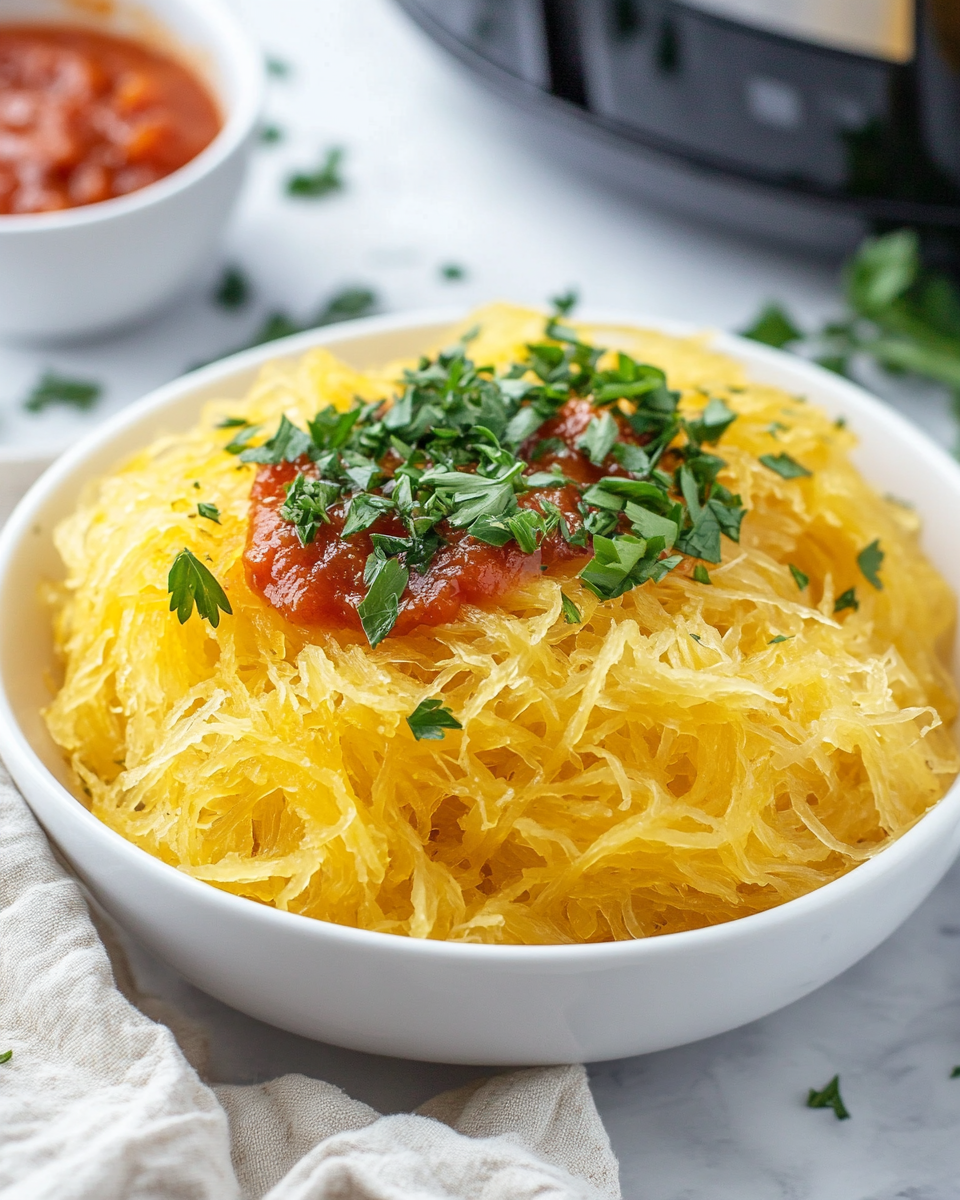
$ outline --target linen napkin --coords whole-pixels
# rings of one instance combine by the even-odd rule
[[[163,1007],[133,994],[130,974],[115,957],[113,966],[77,883],[58,862],[26,805],[0,766],[0,1052],[14,1051],[0,1067],[0,1195],[6,1200],[472,1200],[613,1200],[620,1196],[617,1165],[581,1067],[534,1069],[501,1075],[437,1097],[412,1114],[383,1116],[329,1084],[293,1074],[257,1086],[207,1086],[189,1063],[169,1026],[150,1019],[131,999],[156,1015]]]

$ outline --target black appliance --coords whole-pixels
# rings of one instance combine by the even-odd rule
[[[398,0],[402,7],[429,34],[541,126],[540,138],[568,157],[574,169],[608,177],[648,198],[749,232],[839,253],[849,248],[868,230],[908,225],[919,228],[935,258],[960,259],[960,0]]]

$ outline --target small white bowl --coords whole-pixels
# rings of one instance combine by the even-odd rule
[[[50,532],[74,508],[83,485],[162,433],[190,428],[204,399],[244,395],[261,363],[324,344],[358,367],[374,366],[441,341],[458,314],[432,313],[358,321],[255,349],[170,384],[113,418],[55,464],[21,502],[0,538],[0,753],[39,820],[103,905],[148,946],[201,988],[255,1017],[307,1036],[366,1051],[428,1060],[483,1064],[552,1063],[607,1059],[657,1050],[720,1033],[790,1004],[843,971],[885,939],[927,896],[960,851],[960,785],[893,845],[837,881],[775,909],[715,927],[638,941],[566,946],[493,946],[418,940],[348,928],[278,911],[198,882],[144,852],[98,821],[70,794],[66,768],[39,715],[49,696],[43,679],[53,663],[49,617],[36,598],[40,581],[63,576]],[[718,335],[714,345],[743,362],[753,377],[801,394],[849,422],[862,441],[856,457],[865,474],[884,490],[914,502],[924,523],[923,546],[956,591],[960,591],[960,467],[893,411],[849,383],[811,364],[735,337]],[[592,321],[657,326],[671,333],[691,332],[680,326],[615,314],[587,314]]]
[[[1,337],[43,341],[82,337],[132,324],[162,305],[182,289],[209,258],[241,186],[263,95],[263,59],[223,0],[124,0],[102,5],[65,0],[0,0],[0,24],[52,22],[90,26],[104,32],[129,36],[177,56],[210,86],[223,114],[223,126],[213,141],[194,159],[169,176],[128,195],[82,207],[42,214],[0,215],[0,333]]]

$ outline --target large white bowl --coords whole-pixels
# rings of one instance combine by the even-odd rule
[[[262,97],[264,61],[224,0],[116,0],[108,4],[81,4],[74,0],[0,0],[0,24],[50,21],[86,25],[135,38],[175,54],[203,77],[220,104],[224,123],[218,135],[195,159],[162,180],[125,196],[61,212],[0,216],[0,336],[44,340],[74,338],[133,323],[170,299],[185,286],[210,255],[240,188]]]
[[[878,945],[917,907],[947,870],[960,848],[960,786],[892,846],[834,883],[770,911],[712,928],[637,941],[571,946],[500,947],[416,940],[347,928],[274,910],[198,882],[153,858],[99,822],[69,793],[65,768],[38,712],[49,699],[43,679],[52,662],[50,623],[36,596],[39,583],[62,573],[50,536],[53,526],[73,509],[83,485],[162,432],[187,429],[205,398],[243,395],[261,363],[325,344],[361,368],[420,351],[443,337],[455,313],[361,320],[251,351],[166,386],[106,423],[53,466],[23,499],[0,538],[0,752],[40,822],[104,906],[154,951],[197,985],[248,1014],[304,1035],[372,1052],[432,1060],[484,1064],[549,1063],[606,1059],[661,1049],[726,1031],[790,1003],[828,981]],[[715,345],[745,363],[752,376],[801,394],[848,420],[861,439],[858,462],[878,487],[914,502],[924,521],[924,547],[955,590],[960,590],[960,467],[900,417],[856,387],[814,366],[735,337],[717,335]],[[590,319],[630,323],[629,318],[600,313]]]

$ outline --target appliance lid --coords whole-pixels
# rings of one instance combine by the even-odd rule
[[[899,63],[911,61],[915,52],[915,0],[682,0],[686,6],[763,30],[841,50]]]

